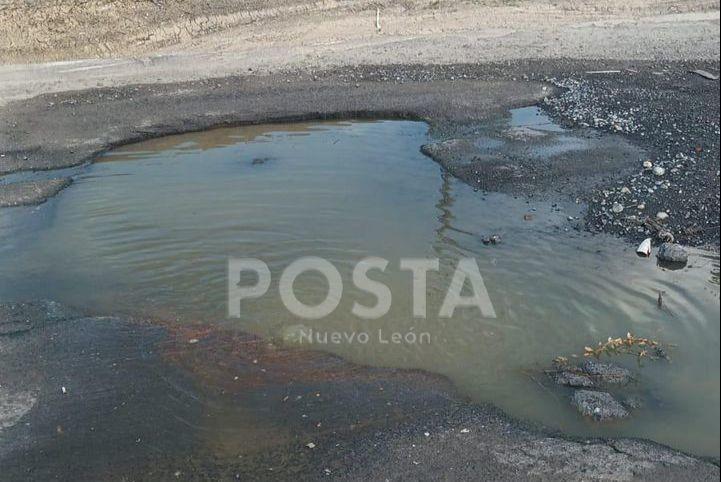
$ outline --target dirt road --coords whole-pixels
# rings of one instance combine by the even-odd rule
[[[469,2],[416,0],[373,2],[367,0],[325,1],[289,0],[199,3],[187,1],[155,2],[19,2],[14,0],[0,8],[0,61],[6,64],[0,71],[0,103],[48,92],[139,83],[171,82],[286,70],[315,71],[343,65],[426,64],[471,63],[520,59],[592,59],[718,60],[719,21],[718,2],[703,0],[680,2],[636,0],[604,2],[602,6],[590,1]]]

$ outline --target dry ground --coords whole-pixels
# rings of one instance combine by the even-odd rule
[[[123,84],[180,81],[286,70],[323,70],[331,67],[364,64],[435,64],[468,63],[525,59],[556,59],[717,60],[719,56],[719,3],[712,0],[665,1],[655,0],[610,0],[605,2],[558,0],[496,1],[407,0],[403,1],[335,0],[260,0],[199,2],[183,0],[153,1],[30,1],[0,2],[0,73],[0,103],[44,93]],[[376,7],[380,13],[380,31],[376,27]]]

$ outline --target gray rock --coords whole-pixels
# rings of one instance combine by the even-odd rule
[[[586,390],[577,390],[574,394],[573,399],[573,403],[577,409],[582,415],[593,418],[595,420],[601,422],[624,418],[628,417],[629,414],[622,404],[617,401],[612,395],[606,392],[602,392]]]
[[[483,244],[488,245],[490,244],[495,245],[501,242],[501,237],[498,235],[490,235],[492,236],[487,236],[482,238],[482,240]]]
[[[654,175],[659,176],[664,176],[666,171],[663,167],[657,166],[653,168],[653,171]]]
[[[599,382],[605,384],[624,385],[629,383],[633,379],[631,373],[628,369],[612,364],[599,362],[593,359],[586,359],[581,367],[583,371]]]
[[[658,259],[662,261],[674,263],[680,263],[684,264],[688,262],[688,253],[686,249],[677,244],[667,242],[660,245],[657,255]]]
[[[554,379],[555,383],[559,385],[577,388],[592,388],[596,385],[591,378],[585,374],[567,370],[554,372],[552,378]]]

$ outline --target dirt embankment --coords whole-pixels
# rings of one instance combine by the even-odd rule
[[[482,32],[482,37],[495,38],[518,32],[541,31],[581,22],[631,20],[656,16],[717,11],[719,3],[708,0],[671,1],[665,0],[610,0],[600,5],[589,0],[552,2],[544,0],[532,0],[528,2],[431,0],[255,0],[201,2],[189,0],[2,0],[0,7],[0,63],[19,63],[88,58],[144,55],[165,47],[180,51],[198,46],[198,39],[215,36],[214,45],[239,50],[246,48],[235,44],[260,42],[270,46],[278,42],[290,42],[290,45],[311,47],[339,44],[362,47],[380,26],[383,34],[380,44],[429,35],[445,36],[449,32]],[[380,24],[376,24],[376,8],[382,12]],[[538,55],[541,50],[533,49],[528,53]]]
[[[0,7],[0,25],[6,34],[0,41],[0,60],[21,62],[31,59],[36,61],[109,56],[116,54],[130,54],[148,52],[155,48],[180,44],[199,37],[231,28],[282,18],[299,18],[313,14],[336,12],[340,10],[364,10],[377,8],[393,2],[376,2],[369,0],[255,0],[199,2],[190,0],[112,0],[14,1]],[[411,8],[429,6],[435,2],[418,2],[409,0],[402,3]]]

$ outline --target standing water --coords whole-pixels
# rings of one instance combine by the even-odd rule
[[[368,343],[314,341],[308,348],[333,352],[355,362],[376,366],[426,369],[449,377],[461,392],[480,402],[491,402],[513,416],[576,435],[644,437],[701,455],[719,455],[719,257],[695,251],[686,270],[670,271],[659,268],[653,259],[637,258],[632,247],[617,239],[568,231],[568,216],[579,216],[579,206],[526,201],[502,194],[482,194],[442,173],[437,165],[422,155],[418,148],[429,140],[425,123],[389,121],[299,124],[221,129],[154,140],[112,151],[82,173],[63,195],[38,208],[21,208],[0,212],[0,300],[47,298],[108,313],[140,314],[185,322],[217,323],[296,344],[298,330],[372,334]],[[536,375],[556,356],[582,353],[584,346],[629,332],[673,344],[672,363],[648,362],[637,371],[648,403],[625,421],[600,426],[579,416],[565,399],[542,387]],[[300,320],[288,312],[278,296],[278,279],[285,266],[303,256],[320,256],[340,270],[345,287],[340,305],[330,316],[316,321]],[[437,316],[458,259],[475,257],[497,316],[489,319],[473,308],[459,308],[450,319]],[[227,262],[230,257],[259,258],[269,265],[273,281],[265,297],[244,301],[241,319],[227,318]],[[371,306],[375,299],[354,286],[350,276],[356,263],[369,255],[389,259],[387,271],[370,275],[389,286],[393,296],[391,310],[379,320],[365,320],[351,314],[354,301]],[[440,271],[428,274],[428,318],[413,318],[411,274],[399,269],[400,258],[440,258]],[[294,284],[298,297],[309,304],[324,299],[328,286],[323,279],[303,274]],[[392,333],[429,334],[423,343],[386,344]],[[501,244],[485,245],[483,235],[500,234]],[[660,310],[656,302],[659,291],[665,292],[666,309]]]

